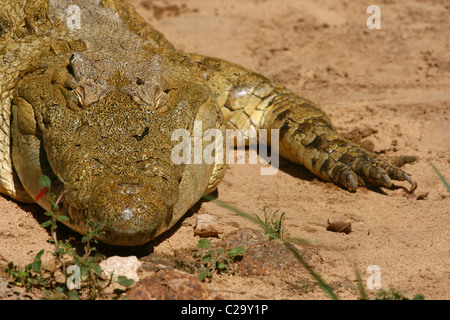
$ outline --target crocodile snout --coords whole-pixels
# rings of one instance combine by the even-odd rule
[[[174,203],[170,199],[157,191],[154,186],[155,181],[135,182],[110,182],[106,181],[94,189],[92,199],[96,199],[89,206],[89,215],[95,221],[104,223],[103,228],[103,233],[99,238],[104,242],[115,245],[139,245],[149,241],[163,231],[172,220],[172,211]]]

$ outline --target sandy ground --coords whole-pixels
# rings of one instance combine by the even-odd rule
[[[408,197],[402,189],[359,190],[353,194],[318,179],[301,167],[282,161],[279,172],[271,176],[260,176],[261,165],[231,165],[224,180],[217,189],[219,198],[251,213],[259,213],[263,203],[285,214],[286,236],[307,239],[313,243],[308,250],[315,250],[310,262],[342,299],[358,299],[353,264],[359,268],[364,282],[371,276],[366,271],[370,265],[379,266],[381,285],[384,289],[395,288],[410,298],[419,292],[427,299],[450,299],[449,238],[450,194],[439,180],[428,161],[432,162],[446,178],[450,181],[450,35],[449,4],[445,1],[378,1],[381,11],[381,30],[371,30],[366,27],[367,7],[373,2],[338,0],[318,1],[306,0],[225,0],[129,0],[143,16],[181,50],[223,58],[247,67],[281,83],[300,95],[313,100],[330,114],[335,125],[343,134],[382,156],[415,155],[418,161],[403,168],[419,184],[414,196]],[[294,270],[259,274],[214,275],[211,281],[205,284],[211,298],[242,299],[328,299],[301,268],[297,265]],[[9,260],[21,265],[28,263],[40,249],[50,249],[48,232],[38,225],[43,221],[42,210],[35,206],[20,204],[0,196],[0,266],[3,270]],[[171,231],[149,244],[153,253],[168,256],[195,247],[198,239],[193,232],[193,220],[198,213],[209,213],[217,217],[224,231],[216,243],[231,233],[246,227],[256,228],[250,222],[213,203],[201,203]],[[333,221],[342,218],[352,222],[352,232],[348,234],[326,231],[327,220]],[[121,254],[134,253],[123,249]],[[43,257],[48,260],[52,257],[48,253]],[[376,291],[366,288],[371,295]]]

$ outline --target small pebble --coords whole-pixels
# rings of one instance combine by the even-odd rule
[[[204,237],[213,237],[217,236],[222,232],[221,227],[218,221],[217,217],[214,216],[209,214],[201,214],[197,216],[197,223],[195,229],[195,233],[193,233],[197,236]]]
[[[351,231],[351,222],[349,222],[342,220],[338,220],[338,221],[330,223],[331,222],[327,221],[328,225],[326,230],[336,232],[342,232],[346,234],[349,234]]]

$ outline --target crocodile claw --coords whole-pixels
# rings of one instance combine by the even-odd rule
[[[399,168],[388,162],[380,159],[374,156],[371,156],[364,152],[347,163],[336,163],[336,167],[343,166],[347,167],[337,177],[335,173],[337,170],[331,171],[330,177],[332,181],[350,191],[355,191],[360,186],[366,186],[370,185],[391,188],[393,184],[392,180],[401,181],[408,181],[411,185],[415,184],[409,175]]]

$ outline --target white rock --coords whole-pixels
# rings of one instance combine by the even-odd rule
[[[201,214],[197,216],[197,222],[195,230],[195,235],[197,235],[203,237],[210,237],[217,236],[222,232],[221,227],[218,221],[217,217],[214,216],[209,214]]]
[[[139,279],[137,272],[142,264],[137,258],[136,256],[123,257],[117,256],[112,256],[101,262],[100,266],[107,277],[109,277],[114,273],[113,280],[116,281],[118,276],[124,276],[135,281],[136,283]]]

